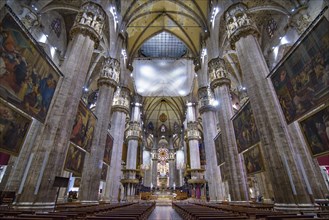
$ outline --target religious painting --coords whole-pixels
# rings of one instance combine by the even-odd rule
[[[0,52],[0,96],[24,112],[42,122],[44,122],[48,112],[58,81],[60,77],[58,69],[54,66],[43,50],[36,43],[29,34],[27,35],[24,28],[17,23],[16,18],[9,13],[7,13],[0,23],[1,32],[0,33]],[[5,13],[3,8],[1,12]]]
[[[107,166],[105,163],[103,163],[101,173],[101,179],[102,181],[106,181],[108,168],[108,164]]]
[[[271,78],[282,109],[283,113],[288,124],[296,120],[328,100],[329,96],[329,28],[328,30],[329,22],[323,17],[312,30],[283,62],[273,74]]]
[[[217,165],[220,165],[224,163],[225,161],[224,152],[224,148],[222,140],[222,135],[220,132],[215,138],[214,140],[215,144],[216,155],[217,159]]]
[[[310,150],[312,155],[315,156],[323,155],[324,154],[329,153],[329,105],[328,105],[312,115],[305,119],[300,122],[300,125],[305,138]]]
[[[233,123],[238,151],[240,153],[254,145],[260,141],[260,140],[253,113],[250,102],[249,102],[245,105],[244,105],[233,119]]]
[[[86,153],[81,149],[80,148],[75,146],[71,143],[68,149],[64,166],[64,170],[71,172],[75,175],[73,176],[81,176],[83,168],[85,156]]]
[[[107,134],[106,142],[105,146],[104,155],[103,161],[109,165],[110,165],[112,152],[113,146],[113,139],[111,135]]]
[[[96,122],[96,118],[92,112],[84,105],[82,101],[80,101],[77,114],[75,120],[72,130],[71,134],[70,141],[84,149],[88,152],[90,152]]]
[[[264,165],[262,156],[260,148],[260,144],[258,144],[253,147],[249,149],[245,152],[243,153],[244,161],[246,169],[247,175],[258,173],[264,171]]]
[[[0,100],[0,116],[1,114],[0,121],[0,151],[11,155],[18,156],[27,134],[32,121],[31,119],[25,116]]]
[[[80,187],[81,182],[81,178],[79,178],[75,177],[74,180],[73,188],[74,187]]]
[[[226,166],[225,162],[219,166],[221,175],[221,178],[223,182],[227,180],[226,167]]]

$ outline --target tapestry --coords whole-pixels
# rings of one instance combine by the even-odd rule
[[[44,122],[56,88],[60,76],[58,71],[53,67],[50,60],[44,52],[29,35],[27,35],[21,27],[16,22],[14,18],[11,14],[7,13],[2,20],[0,24],[1,33],[0,34],[0,90],[0,96],[24,112],[42,122]]]
[[[96,122],[96,118],[92,112],[83,104],[83,101],[80,101],[77,114],[75,120],[72,130],[71,134],[70,141],[84,149],[88,152],[90,152],[94,131],[95,126]]]
[[[329,22],[323,17],[308,35],[307,35],[290,55],[273,74],[271,78],[283,112],[286,120],[288,124],[303,116],[323,103],[329,98]]]
[[[222,141],[222,135],[220,132],[215,138],[214,140],[215,144],[216,153],[217,159],[217,165],[220,165],[224,163],[225,161],[224,151],[224,147]]]
[[[108,169],[108,165],[107,165],[104,163],[103,162],[101,173],[101,180],[106,181],[107,173]]]
[[[84,163],[85,155],[86,153],[78,147],[74,146],[71,142],[70,145],[68,149],[64,166],[64,170],[68,171],[73,173],[75,177],[81,177]]]
[[[0,100],[0,116],[1,114],[0,121],[0,151],[11,155],[18,156],[25,139],[26,135],[27,134],[32,121],[31,119],[25,116]]]
[[[234,118],[233,123],[238,151],[240,153],[245,150],[249,148],[259,142],[260,140],[253,113],[250,102],[247,103],[247,104],[243,106]]]
[[[111,135],[109,134],[107,134],[106,142],[105,146],[104,155],[103,161],[109,165],[110,165],[111,161],[111,158],[113,146],[113,139]]]
[[[310,151],[313,156],[318,156],[329,153],[329,106],[326,106],[317,112],[313,114],[307,118],[301,121],[300,124],[301,128],[307,143],[309,147]]]
[[[258,173],[264,171],[264,165],[262,155],[260,149],[260,144],[258,144],[251,148],[247,151],[243,153],[244,161],[246,169],[247,175]]]

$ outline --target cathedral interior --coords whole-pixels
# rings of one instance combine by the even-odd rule
[[[329,205],[329,1],[325,0],[1,0],[0,6],[0,212],[5,206],[15,210],[50,210],[71,205],[82,208],[105,207],[115,204],[122,210],[143,204],[150,204],[147,217],[155,207],[167,206],[182,218],[191,211],[183,205],[207,208],[199,204],[242,207],[256,205],[270,208],[272,212],[321,212]]]

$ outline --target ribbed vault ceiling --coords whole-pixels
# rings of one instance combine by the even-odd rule
[[[206,30],[208,30],[206,20],[209,1],[205,0],[133,0],[131,1],[127,0],[122,7],[127,9],[123,12],[123,21],[126,25],[126,29],[128,34],[128,50],[131,55],[135,54],[145,41],[155,35],[164,31],[171,33],[184,42],[192,54],[196,56],[200,50],[200,35]]]

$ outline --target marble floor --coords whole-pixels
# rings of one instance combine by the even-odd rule
[[[178,214],[172,207],[173,206],[156,206],[152,213],[151,214],[148,218],[148,220],[182,220],[182,219]]]

